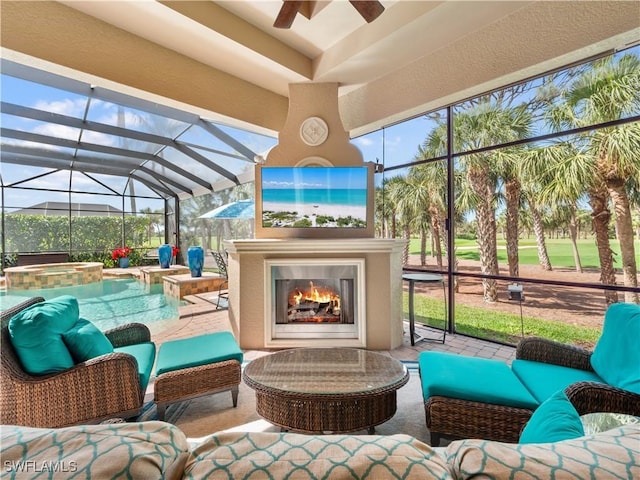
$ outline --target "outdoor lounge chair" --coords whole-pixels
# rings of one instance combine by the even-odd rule
[[[224,281],[219,285],[218,290],[216,305],[216,309],[224,308],[221,305],[221,299],[224,300],[224,307],[228,306],[228,276],[227,263],[222,253],[217,251],[210,251],[216,263],[219,275],[223,277]]]
[[[593,352],[582,348],[540,338],[528,338],[521,341],[516,348],[516,358],[511,366],[501,361],[435,352],[422,352],[419,356],[419,365],[425,404],[426,422],[431,434],[431,445],[438,446],[441,436],[453,438],[477,438],[506,442],[518,442],[522,429],[538,406],[557,391],[563,390],[580,415],[599,412],[618,413],[640,416],[640,350],[636,344],[640,334],[640,307],[636,305],[619,303],[610,306],[606,313],[602,334]]]
[[[133,355],[119,351],[130,347],[134,352],[140,349],[151,363],[148,367],[150,372],[155,354],[155,347],[150,342],[149,328],[141,324],[129,324],[104,332],[116,351],[77,364],[63,371],[41,375],[33,375],[26,372],[13,345],[8,326],[10,319],[27,308],[45,300],[41,297],[34,297],[0,313],[1,339],[0,400],[0,420],[3,425],[19,425],[37,427],[60,427],[78,424],[97,423],[112,418],[129,418],[138,415],[142,408],[147,379],[139,374],[139,362]]]

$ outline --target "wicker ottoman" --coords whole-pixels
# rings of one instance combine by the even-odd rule
[[[154,390],[154,400],[156,404],[158,420],[164,420],[165,411],[168,404],[224,391],[231,391],[233,406],[237,406],[238,388],[241,381],[241,364],[244,356],[231,332],[220,332],[166,342],[160,346],[156,363],[156,376]]]

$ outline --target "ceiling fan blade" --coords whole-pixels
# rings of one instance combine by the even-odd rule
[[[378,1],[352,0],[349,1],[356,10],[357,10],[367,23],[371,23],[373,21],[381,15],[385,9],[383,5]]]
[[[286,29],[290,28],[298,12],[302,6],[303,1],[284,0],[283,4],[273,25],[275,28],[279,28]]]

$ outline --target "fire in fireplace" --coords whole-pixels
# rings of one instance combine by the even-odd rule
[[[337,323],[348,324],[354,322],[353,306],[354,278],[337,278],[335,279],[292,279],[276,280],[276,324],[305,323]]]

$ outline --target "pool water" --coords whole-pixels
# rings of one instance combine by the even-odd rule
[[[178,307],[186,303],[163,294],[163,284],[149,285],[134,279],[106,279],[100,282],[83,285],[35,290],[11,290],[7,292],[0,292],[0,310],[4,310],[34,296],[41,296],[47,300],[62,295],[71,295],[78,299],[80,311],[80,316],[89,320],[103,331],[122,325],[134,322],[144,323],[151,328],[154,324],[168,320],[178,318]]]

